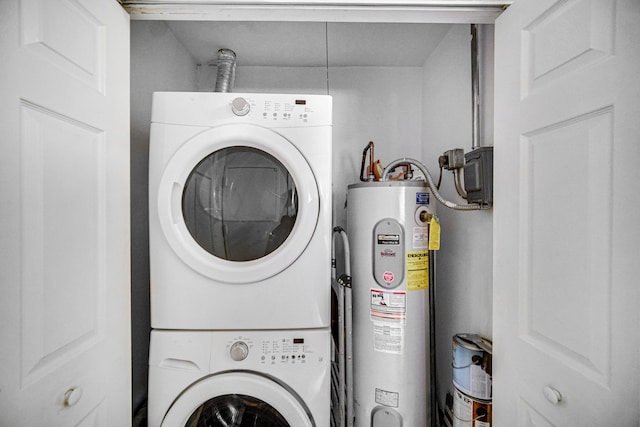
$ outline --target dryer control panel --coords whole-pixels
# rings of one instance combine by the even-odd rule
[[[235,116],[252,118],[270,126],[287,125],[303,126],[316,125],[321,125],[324,120],[324,103],[318,103],[314,97],[302,95],[289,98],[284,98],[280,96],[274,97],[250,95],[250,96],[240,96],[233,99],[230,105],[231,110]]]
[[[328,95],[288,94],[273,94],[206,92],[154,92],[154,108],[152,114],[152,123],[158,123],[179,124],[191,126],[214,126],[233,123],[245,123],[261,125],[269,128],[278,127],[332,126],[332,97]]]

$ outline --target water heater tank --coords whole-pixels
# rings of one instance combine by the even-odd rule
[[[348,187],[347,204],[347,222],[350,242],[353,304],[353,375],[355,427],[422,427],[430,425],[429,374],[429,284],[433,276],[433,264],[428,247],[430,222],[434,213],[434,201],[426,183],[415,181],[359,182]]]

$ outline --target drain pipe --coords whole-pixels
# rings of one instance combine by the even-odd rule
[[[215,88],[215,92],[232,92],[235,79],[236,59],[236,55],[234,51],[229,49],[218,49],[217,66],[217,75]]]

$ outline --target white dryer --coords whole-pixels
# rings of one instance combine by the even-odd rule
[[[149,383],[148,418],[149,427],[259,426],[282,427],[325,427],[330,425],[330,331],[325,330],[274,331],[151,331]]]
[[[158,329],[286,329],[328,327],[330,323],[332,101],[330,96],[265,94],[160,92],[154,94],[151,130],[149,175],[151,292],[151,327]]]

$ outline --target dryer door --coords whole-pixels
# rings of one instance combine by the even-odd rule
[[[207,427],[211,426],[264,427],[315,427],[316,425],[303,401],[285,386],[268,377],[255,373],[244,371],[238,371],[213,375],[205,378],[192,385],[179,395],[167,412],[161,425],[163,427]]]
[[[319,212],[319,199],[317,187],[312,170],[303,155],[282,135],[258,126],[233,124],[208,129],[186,142],[168,162],[160,183],[157,208],[163,232],[173,249],[184,262],[205,276],[230,283],[247,283],[266,279],[285,269],[298,258],[307,246],[315,230]]]

